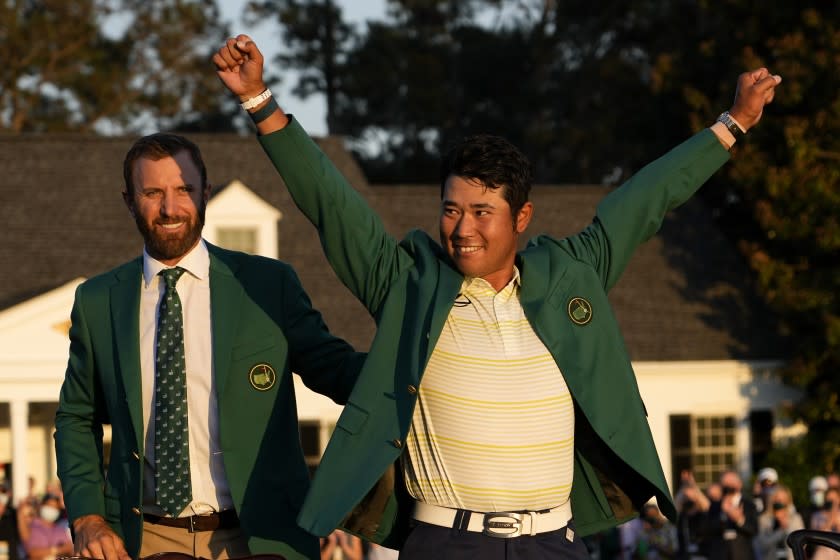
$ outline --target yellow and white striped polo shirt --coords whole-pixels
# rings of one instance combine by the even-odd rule
[[[564,504],[569,498],[573,477],[574,412],[571,396],[559,368],[528,322],[519,300],[519,271],[515,270],[514,279],[498,294],[488,282],[480,278],[465,279],[424,373],[402,461],[408,490],[415,499],[435,505],[479,511],[541,510]]]

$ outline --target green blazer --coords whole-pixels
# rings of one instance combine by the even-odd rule
[[[322,536],[340,524],[372,540],[398,547],[404,538],[411,507],[398,468],[394,468],[409,429],[421,377],[461,285],[462,275],[451,265],[440,245],[423,232],[415,231],[399,242],[387,234],[381,221],[314,144],[294,120],[286,128],[259,139],[299,207],[317,227],[325,253],[338,276],[369,310],[378,326],[368,357],[320,464],[297,522],[306,530]],[[576,414],[575,465],[571,501],[576,527],[584,536],[630,519],[644,502],[655,495],[663,512],[673,519],[676,513],[652,438],[632,367],[607,297],[637,246],[656,233],[667,211],[688,199],[729,157],[711,130],[704,130],[642,170],[601,202],[591,225],[577,235],[564,239],[536,236],[516,258],[521,274],[521,303],[530,324],[552,354],[573,396]],[[573,298],[584,298],[592,308],[591,321],[579,325],[573,318]]]
[[[346,342],[331,335],[290,266],[275,260],[225,250],[208,244],[210,255],[211,322],[221,445],[228,484],[252,553],[275,552],[292,559],[319,558],[318,540],[294,523],[310,483],[299,439],[292,371],[299,373],[307,386],[342,403],[347,400],[363,359]],[[86,514],[102,514],[125,542],[130,556],[137,557],[141,545],[144,445],[139,340],[139,310],[142,276],[142,257],[80,284],[72,311],[69,361],[57,411],[55,440],[58,468],[71,521]],[[256,381],[264,390],[257,390],[250,381],[250,371],[257,364],[269,364],[276,373],[276,381],[266,390],[262,378]],[[112,446],[106,475],[102,455],[102,424],[112,426]]]

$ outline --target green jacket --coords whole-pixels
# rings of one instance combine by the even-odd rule
[[[404,538],[411,506],[396,466],[409,427],[423,373],[462,282],[462,275],[452,267],[440,245],[423,232],[415,231],[399,242],[387,234],[380,219],[348,184],[294,120],[286,128],[261,138],[263,147],[279,171],[297,205],[318,229],[325,253],[338,276],[369,310],[378,328],[367,359],[317,471],[297,522],[306,530],[322,536],[340,524],[368,538],[398,548]],[[688,199],[729,157],[711,130],[704,130],[642,170],[601,202],[591,225],[577,235],[563,239],[536,236],[516,258],[521,274],[521,303],[530,324],[552,354],[572,394],[576,410],[575,466],[571,501],[576,527],[584,536],[629,519],[647,499],[655,495],[663,512],[673,519],[676,513],[652,438],[632,367],[607,297],[637,246],[656,233],[667,211]],[[592,307],[591,321],[581,325],[572,320],[572,298],[584,298]]]
[[[218,405],[220,440],[228,484],[252,553],[277,552],[291,559],[319,558],[317,538],[300,530],[295,521],[309,485],[309,477],[299,440],[292,371],[298,373],[310,388],[345,403],[364,357],[341,340],[331,336],[290,266],[278,261],[220,249],[208,244],[211,259],[210,275],[213,358]],[[139,339],[139,310],[142,276],[142,257],[79,285],[72,312],[69,360],[56,417],[56,450],[59,473],[71,522],[86,514],[101,514],[124,540],[130,556],[138,556],[142,534],[141,515],[144,446]],[[258,364],[269,364],[276,373],[276,382],[267,390],[257,390],[249,380],[251,368]],[[102,424],[112,425],[112,446],[106,476],[103,468]]]

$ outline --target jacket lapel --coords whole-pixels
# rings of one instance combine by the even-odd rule
[[[241,300],[244,294],[242,286],[235,274],[237,264],[231,259],[225,258],[225,253],[218,248],[208,243],[208,249],[210,253],[210,277],[213,362],[217,397],[221,399],[228,376],[232,349],[238,324],[239,311],[242,307]]]
[[[136,449],[142,450],[143,418],[140,352],[139,347],[139,317],[142,274],[142,259],[137,259],[132,265],[121,269],[116,275],[117,282],[110,290],[110,302],[112,329],[117,351],[117,359],[127,402],[126,401],[136,438]]]
[[[428,335],[429,339],[424,363],[419,375],[424,371],[432,350],[436,345],[446,320],[452,308],[454,301],[458,294],[464,279],[462,275],[442,260],[439,260],[439,271],[435,293],[433,299],[433,309]]]
[[[520,296],[520,302],[532,326],[536,329],[540,312],[545,308],[549,287],[550,264],[547,252],[531,249],[518,253],[517,258],[517,265],[520,271],[520,283],[521,287]]]

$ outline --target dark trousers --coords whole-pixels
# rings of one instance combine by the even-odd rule
[[[562,529],[533,536],[521,536],[508,539],[488,536],[478,532],[472,532],[417,522],[400,551],[399,560],[466,560],[470,559],[495,560],[588,560],[589,556],[586,546],[574,530],[572,523]]]

